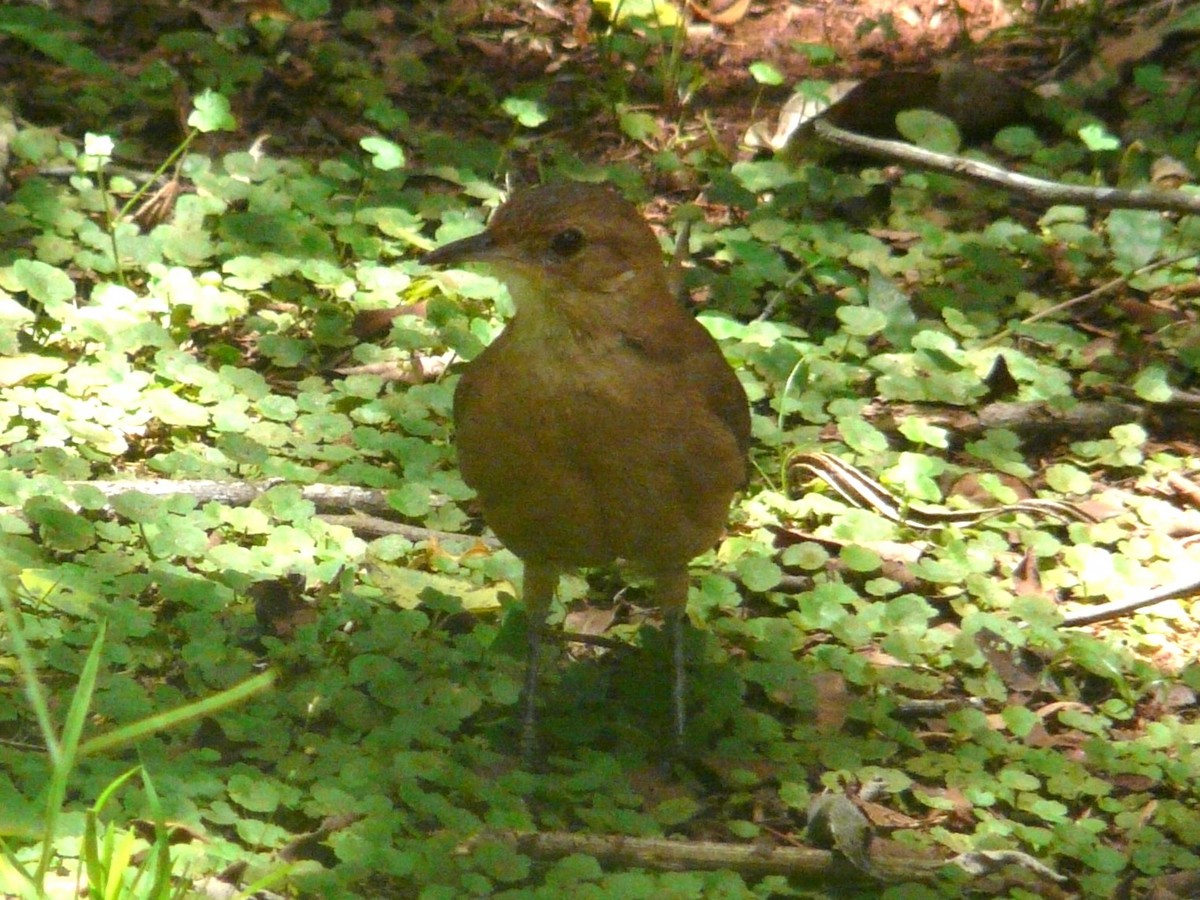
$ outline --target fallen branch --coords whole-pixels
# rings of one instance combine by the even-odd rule
[[[514,845],[520,852],[538,859],[555,859],[577,854],[591,855],[603,865],[618,867],[634,866],[658,870],[683,871],[702,869],[729,869],[754,878],[770,875],[783,875],[795,878],[877,886],[878,881],[858,870],[833,851],[817,849],[654,838],[638,838],[619,835],[601,835],[567,832],[490,832],[481,835],[459,847],[459,853],[470,853],[481,844],[497,842]],[[906,859],[901,867],[906,874],[925,881],[931,880],[940,862],[914,856]]]
[[[247,505],[275,487],[286,484],[295,486],[300,492],[303,499],[313,503],[318,512],[337,512],[364,511],[378,515],[396,515],[394,508],[387,502],[388,491],[349,486],[319,483],[306,485],[299,485],[279,479],[254,482],[236,481],[140,479],[111,481],[69,481],[63,483],[70,489],[86,487],[99,491],[110,501],[115,497],[134,492],[157,497],[184,495],[195,498],[200,503],[215,502],[238,506]],[[437,499],[433,498],[433,505],[438,505]]]
[[[557,859],[576,854],[590,855],[603,865],[673,871],[690,871],[700,869],[730,869],[750,879],[776,874],[793,879],[846,888],[850,886],[879,890],[882,884],[936,883],[942,880],[941,871],[948,866],[975,876],[969,887],[989,893],[1013,882],[1038,883],[1046,892],[1042,896],[1057,896],[1051,883],[1066,880],[1023,854],[964,854],[947,860],[919,854],[897,842],[877,838],[871,841],[871,874],[861,871],[836,851],[794,846],[774,846],[559,832],[486,832],[459,846],[457,851],[465,856],[484,844],[499,843],[512,845],[523,854],[539,859]],[[997,871],[1000,867],[1009,867],[1003,875]]]
[[[864,411],[865,417],[877,428],[886,432],[897,430],[900,422],[912,415],[951,431],[951,444],[957,445],[980,436],[989,429],[1000,428],[1012,431],[1025,443],[1051,443],[1066,439],[1075,441],[1107,437],[1114,426],[1135,423],[1145,423],[1149,416],[1145,406],[1114,399],[1094,401],[1082,401],[1064,409],[1042,401],[1007,402],[1001,401],[990,403],[976,410],[945,405],[890,403],[869,405]]]
[[[813,122],[814,132],[823,139],[843,148],[995,186],[1020,195],[1044,206],[1066,204],[1098,209],[1138,209],[1196,214],[1200,212],[1200,195],[1186,191],[1134,190],[1062,184],[1013,172],[995,165],[971,159],[930,151],[905,142],[868,137],[838,128],[822,116]]]
[[[435,530],[394,521],[395,511],[387,501],[387,491],[319,483],[297,486],[303,499],[312,502],[323,520],[350,528],[356,533],[371,535],[399,534],[413,541],[471,539],[494,548],[501,546],[496,539]],[[118,481],[76,481],[63,483],[69,488],[87,486],[100,492],[109,500],[132,491],[153,496],[187,495],[201,502],[215,502],[233,505],[248,505],[274,487],[288,483],[281,480],[257,482],[224,482],[205,480],[168,480],[145,479]],[[1062,626],[1077,627],[1115,618],[1137,609],[1200,592],[1200,579],[1185,579],[1135,597],[1078,611],[1065,616]],[[1071,424],[1058,422],[1077,438],[1092,425],[1110,422],[1113,417],[1123,419],[1138,408],[1109,401],[1102,404],[1078,404]],[[1019,409],[1041,404],[991,404],[992,415],[978,417],[994,428],[1003,420],[1010,429],[1015,425],[1011,416]],[[0,509],[0,513],[15,514],[20,512],[19,508]],[[431,502],[436,506],[439,500],[432,497]]]

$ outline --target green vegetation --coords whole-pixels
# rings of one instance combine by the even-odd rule
[[[82,870],[91,897],[191,897],[205,877],[307,897],[681,897],[828,896],[820,882],[727,867],[677,872],[582,851],[545,859],[513,835],[552,831],[772,845],[806,842],[805,817],[817,796],[880,783],[867,814],[874,834],[934,860],[969,850],[1020,850],[1060,873],[1085,897],[1200,867],[1200,685],[1194,600],[1172,600],[1090,628],[1061,628],[1063,610],[1132,596],[1196,571],[1196,426],[1200,340],[1195,286],[1200,216],[1019,206],[1008,194],[932,173],[736,156],[691,99],[703,79],[673,31],[612,15],[579,87],[563,99],[545,70],[513,80],[483,66],[434,71],[465,39],[447,4],[415,4],[411,11],[290,2],[281,14],[233,23],[136,22],[137,73],[110,60],[99,30],[34,6],[0,7],[0,33],[46,73],[6,135],[9,183],[0,222],[0,895],[65,896]],[[554,621],[609,641],[565,646],[560,664],[547,666],[545,772],[520,769],[515,716],[524,656],[516,558],[482,541],[450,445],[455,361],[477,355],[511,310],[496,281],[474,273],[426,271],[420,252],[477,229],[510,172],[613,181],[638,201],[665,195],[691,223],[688,283],[753,402],[756,478],[737,504],[726,540],[697,564],[690,606],[694,764],[664,773],[668,660],[656,620],[605,571],[569,581]],[[1145,187],[1154,161],[1169,153],[1193,167],[1200,123],[1194,84],[1153,62],[1136,67],[1125,139],[1096,118],[1051,137],[1023,125],[1003,132],[988,151],[1011,167],[1066,182]],[[975,524],[919,528],[852,505],[791,465],[799,452],[836,453],[915,506],[991,506],[1034,495],[1086,504],[1096,524],[1010,514]],[[313,84],[329,117],[366,125],[350,139],[306,142]],[[866,225],[839,216],[840,206],[890,182],[890,202]],[[962,896],[961,879],[895,886],[885,896]],[[781,75],[762,65],[746,73],[746,115]],[[400,306],[390,325],[363,341],[355,315]],[[258,484],[256,496],[230,500],[207,482]],[[1080,424],[1071,411],[1096,408],[1113,419]],[[172,85],[194,90],[177,117]],[[1049,896],[1032,880],[1011,896]]]

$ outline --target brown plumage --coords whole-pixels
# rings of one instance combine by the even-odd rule
[[[507,283],[518,311],[498,338],[466,367],[455,392],[454,415],[459,463],[464,479],[477,492],[486,522],[525,565],[524,599],[530,614],[530,658],[524,702],[525,750],[532,751],[540,632],[560,575],[567,569],[622,560],[651,579],[672,631],[676,670],[674,731],[681,739],[684,726],[682,617],[687,595],[689,561],[719,540],[733,495],[746,481],[750,422],[745,393],[713,338],[672,296],[658,241],[636,209],[608,187],[564,182],[523,191],[497,210],[485,232],[435,250],[423,260],[429,264],[480,262]]]

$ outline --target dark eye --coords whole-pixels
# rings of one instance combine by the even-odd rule
[[[578,253],[582,248],[585,242],[585,237],[579,229],[572,227],[563,230],[554,235],[549,242],[549,249],[553,254],[561,259],[567,259]]]

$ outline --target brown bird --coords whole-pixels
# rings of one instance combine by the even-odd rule
[[[524,564],[524,600],[528,613],[529,658],[522,703],[523,751],[531,759],[536,741],[536,696],[541,635],[557,583],[564,570],[623,561],[653,581],[673,645],[673,736],[681,743],[685,727],[685,669],[682,638],[690,559],[714,545],[723,531],[732,497],[746,482],[750,422],[746,394],[713,338],[673,297],[658,240],[635,208],[608,186],[562,182],[518,192],[495,212],[485,232],[441,247],[424,257],[425,264],[483,263],[508,286],[517,311],[498,338],[465,368],[454,395],[454,420],[459,463],[464,480],[477,492],[485,521]]]

